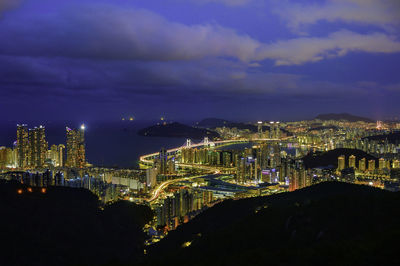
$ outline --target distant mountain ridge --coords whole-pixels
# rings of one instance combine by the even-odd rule
[[[337,120],[337,121],[341,120],[345,120],[351,122],[364,121],[362,122],[372,123],[374,122],[372,119],[364,117],[358,116],[353,115],[348,113],[329,113],[327,114],[320,114],[315,117],[315,119],[324,120]]]

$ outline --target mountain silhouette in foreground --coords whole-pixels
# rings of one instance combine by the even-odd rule
[[[118,202],[105,206],[103,211],[100,207],[98,198],[88,190],[62,187],[50,187],[45,189],[30,187],[16,183],[6,183],[0,180],[0,224],[1,228],[0,239],[2,246],[0,261],[0,265],[102,265],[107,262],[110,266],[116,263],[128,263],[139,260],[143,254],[143,243],[146,237],[141,227],[154,217],[151,209],[145,206],[141,206],[128,202]]]
[[[165,265],[173,261],[174,265],[370,265],[399,265],[400,261],[398,254],[400,232],[399,228],[400,220],[399,210],[400,194],[381,190],[372,187],[336,182],[326,182],[293,192],[277,194],[271,196],[238,200],[228,200],[206,211],[169,234],[166,239],[158,243],[150,251],[148,265]]]

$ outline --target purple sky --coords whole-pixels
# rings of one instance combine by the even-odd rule
[[[0,120],[117,120],[125,116],[134,116],[138,119],[153,119],[162,116],[176,120],[199,119],[205,117],[217,117],[238,120],[309,118],[323,112],[346,112],[378,118],[400,115],[400,0],[337,0],[315,1],[283,0],[148,0],[0,0]]]

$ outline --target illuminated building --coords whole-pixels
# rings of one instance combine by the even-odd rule
[[[374,171],[375,169],[375,160],[369,160],[368,163],[368,170],[370,171]]]
[[[59,144],[57,148],[58,156],[58,166],[60,167],[64,167],[65,165],[65,145],[61,144]]]
[[[262,136],[262,132],[263,134],[262,130],[262,126],[263,122],[262,121],[258,121],[258,134],[260,139]]]
[[[292,169],[289,178],[289,191],[292,191],[306,187],[311,185],[311,177],[308,173],[306,169],[304,168],[302,160],[297,160],[296,163],[296,168]]]
[[[17,125],[17,147],[16,145],[17,153],[17,164],[19,168],[24,168],[28,166],[29,162],[30,151],[29,148],[28,129],[26,124],[21,124],[23,125]]]
[[[274,134],[274,123],[272,120],[270,123],[270,127],[269,138],[273,138]]]
[[[168,173],[168,169],[167,160],[168,159],[167,152],[165,148],[162,148],[159,153],[159,173],[164,175]]]
[[[239,158],[237,164],[236,182],[239,183],[245,183],[246,181],[246,159],[244,158]]]
[[[366,169],[366,160],[367,159],[363,158],[359,161],[359,170],[361,171],[365,171]]]
[[[381,130],[383,126],[383,125],[382,121],[377,121],[376,124],[376,129]]]
[[[338,157],[338,171],[340,171],[344,169],[345,167],[345,157],[346,156],[342,155]]]
[[[400,161],[398,160],[394,160],[393,163],[392,167],[395,168],[400,168]]]
[[[379,170],[382,170],[386,168],[386,162],[384,158],[380,158],[379,161]]]
[[[48,145],[45,136],[45,128],[42,126],[38,127],[36,127],[32,129],[29,129],[29,145],[30,149],[29,164],[32,167],[43,167],[45,161],[48,148]]]
[[[355,169],[356,169],[356,157],[353,155],[352,154],[349,158],[349,167]]]
[[[58,165],[58,156],[57,145],[55,145],[53,144],[50,148],[49,152],[48,150],[48,154],[47,158],[51,160],[54,166]]]
[[[156,168],[150,168],[146,170],[146,182],[147,186],[151,188],[151,187],[155,187],[157,180],[158,169]]]
[[[16,157],[16,150],[14,150],[10,148],[4,147],[0,147],[0,169],[11,168],[16,168],[16,162],[17,164]]]
[[[85,148],[84,133],[85,128],[82,124],[82,126],[79,130],[77,129],[66,128],[67,150],[66,166],[71,167],[80,168],[84,168],[86,164],[85,152]]]
[[[270,132],[269,137],[272,138],[280,138],[280,126],[279,128],[280,122],[275,122],[271,121],[270,124]]]
[[[280,138],[280,123],[279,121],[275,123],[275,138],[278,138],[276,139]]]

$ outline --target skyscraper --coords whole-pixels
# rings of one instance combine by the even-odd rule
[[[45,128],[42,126],[38,127],[36,127],[32,129],[29,129],[29,135],[28,133],[29,139],[29,150],[30,154],[29,159],[29,166],[34,167],[43,167],[45,162],[48,146],[45,136]]]
[[[61,144],[59,144],[58,147],[58,166],[60,167],[64,167],[65,165],[65,145]]]
[[[345,167],[345,157],[346,156],[342,155],[338,157],[338,171],[340,171],[344,169]]]
[[[356,169],[356,156],[352,155],[349,157],[349,167],[355,169]]]
[[[28,129],[26,124],[21,124],[23,125],[17,125],[17,147],[16,145],[17,153],[17,164],[19,168],[24,168],[28,166],[29,162],[29,144],[28,133]]]
[[[370,171],[374,171],[375,169],[375,160],[369,160],[368,163],[368,170]]]
[[[380,158],[379,161],[379,170],[384,170],[382,169],[386,168],[386,162],[384,158]]]
[[[164,175],[168,173],[167,162],[168,158],[166,149],[164,148],[162,148],[159,153],[159,162],[160,174],[162,174]]]
[[[365,171],[366,169],[366,160],[367,159],[363,158],[359,161],[359,170],[361,171]]]
[[[262,138],[263,133],[262,130],[262,126],[263,122],[262,121],[258,121],[258,134],[259,138]]]
[[[86,164],[85,152],[85,148],[84,133],[85,127],[83,124],[80,129],[72,129],[67,127],[66,130],[67,156],[66,164],[68,167],[83,168],[84,168]]]

